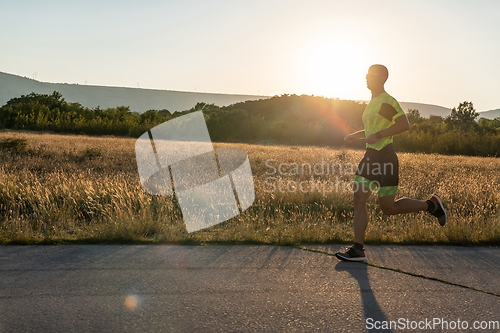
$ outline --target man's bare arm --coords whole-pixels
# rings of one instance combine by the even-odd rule
[[[377,137],[377,133],[379,133],[380,138],[385,137],[396,135],[404,132],[409,130],[410,129],[410,125],[406,116],[407,115],[403,115],[398,117],[394,120],[394,124],[388,128],[380,131],[371,135],[367,138],[366,137],[366,142],[370,144],[376,143],[379,139],[379,137]]]

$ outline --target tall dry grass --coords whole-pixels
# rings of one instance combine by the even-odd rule
[[[271,146],[240,144],[215,144],[216,147],[235,147],[245,150],[249,156],[255,183],[256,199],[253,205],[241,215],[216,226],[190,234],[186,232],[178,203],[173,196],[152,196],[142,192],[137,171],[134,150],[135,139],[125,138],[46,134],[15,131],[0,132],[0,142],[9,139],[24,139],[28,145],[24,148],[6,148],[0,151],[0,243],[61,243],[74,242],[97,243],[136,243],[143,242],[206,243],[210,242],[294,244],[304,242],[352,242],[352,220],[353,214],[352,195],[347,186],[353,177],[350,169],[334,169],[334,174],[308,174],[306,165],[322,164],[356,166],[364,151],[310,147]],[[463,244],[500,243],[499,199],[500,159],[399,153],[401,178],[399,195],[425,200],[433,193],[438,193],[449,206],[449,222],[441,228],[433,217],[423,212],[397,216],[382,215],[375,194],[369,200],[370,221],[366,238],[367,243],[442,243]],[[285,172],[292,171],[293,163],[299,165],[298,174],[280,174],[276,168],[282,163]],[[339,187],[330,192],[329,181]],[[327,185],[325,193],[321,192],[323,183]],[[276,186],[282,182],[281,192]]]

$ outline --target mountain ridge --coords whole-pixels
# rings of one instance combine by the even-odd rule
[[[167,109],[172,112],[188,110],[199,102],[212,103],[222,107],[248,100],[254,100],[270,98],[267,96],[236,94],[224,94],[196,92],[191,92],[137,88],[104,86],[41,82],[33,79],[6,73],[0,71],[0,107],[12,98],[28,94],[32,92],[50,94],[54,91],[60,92],[67,102],[79,103],[85,107],[92,108],[99,106],[103,108],[121,106],[129,106],[131,110],[141,113],[151,109]]]
[[[479,112],[480,115],[479,118],[494,119],[498,117],[500,117],[500,109],[493,109],[495,110],[491,110]]]
[[[245,101],[271,98],[271,96],[255,95],[194,92],[139,88],[104,86],[41,82],[33,79],[3,72],[0,72],[0,106],[5,105],[10,99],[33,92],[47,94],[57,91],[61,93],[68,102],[79,103],[85,107],[92,108],[99,106],[103,108],[121,106],[129,106],[131,110],[141,113],[151,109],[161,110],[166,109],[172,112],[189,110],[199,102],[212,103],[218,106],[226,106]],[[430,104],[410,102],[400,102],[401,107],[406,111],[410,109],[418,109],[422,117],[433,115],[445,117],[452,113],[450,108]],[[480,117],[492,119],[500,115],[500,109],[480,112]]]

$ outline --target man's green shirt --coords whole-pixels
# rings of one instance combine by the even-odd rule
[[[365,109],[362,118],[365,130],[365,138],[377,132],[388,128],[394,124],[394,120],[398,117],[405,114],[396,99],[385,92],[371,100]],[[366,144],[366,147],[380,150],[389,144],[393,142],[393,136],[384,137],[373,144]]]

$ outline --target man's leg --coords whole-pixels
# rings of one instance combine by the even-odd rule
[[[367,201],[371,193],[371,190],[360,183],[355,183],[354,194],[354,245],[349,248],[346,252],[338,252],[335,254],[338,259],[349,261],[366,261],[366,258],[363,247],[365,231],[368,224],[368,220]],[[364,183],[368,184],[370,183],[367,179]]]
[[[396,194],[379,197],[379,203],[384,214],[392,215],[416,212],[423,211],[427,211],[438,219],[439,225],[444,226],[447,220],[447,215],[445,207],[439,197],[435,194],[433,194],[430,200],[424,201],[408,198],[402,198],[394,201]]]
[[[396,194],[392,194],[394,195],[389,195],[378,198],[380,206],[385,215],[392,215],[424,211],[428,210],[428,204],[427,202],[409,198],[402,198],[395,201]]]
[[[364,244],[365,231],[367,227],[368,223],[368,217],[367,202],[372,192],[366,187],[359,183],[354,192],[354,242],[361,244]]]

